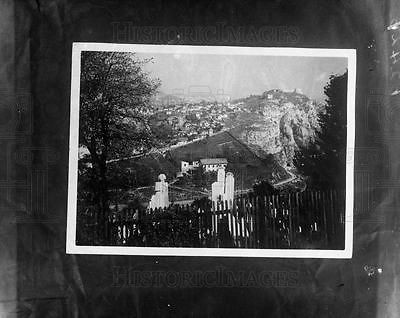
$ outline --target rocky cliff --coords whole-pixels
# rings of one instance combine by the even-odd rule
[[[237,119],[241,129],[237,130],[237,136],[244,141],[260,155],[267,154],[273,154],[279,163],[283,166],[292,167],[295,150],[300,146],[306,145],[315,138],[315,133],[319,128],[318,116],[324,109],[323,104],[317,103],[298,91],[290,92],[286,92],[279,90],[272,90],[266,92],[261,95],[253,95],[247,98],[241,99],[235,102],[240,103],[242,112],[248,113],[238,117]]]

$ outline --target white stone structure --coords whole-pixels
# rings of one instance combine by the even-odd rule
[[[152,197],[149,204],[149,208],[151,209],[168,207],[170,204],[168,194],[168,183],[164,180],[166,180],[166,176],[164,174],[160,174],[158,178],[159,180],[160,181],[155,183],[155,190],[156,192]]]
[[[212,184],[212,201],[215,202],[222,200],[224,200],[225,186],[225,170],[223,169],[219,169],[218,172],[217,177],[217,181],[213,183]]]
[[[225,182],[225,200],[227,200],[229,205],[229,208],[232,203],[234,198],[234,177],[232,172],[228,172],[226,175]]]
[[[220,182],[224,182],[225,180],[225,169],[222,168],[218,170],[217,175],[217,181]]]
[[[225,170],[226,169],[222,168],[218,170],[217,181],[212,184],[212,198],[211,196],[212,201],[216,203],[219,201],[228,201],[228,208],[231,208],[233,202],[234,194],[234,178],[233,173],[229,172],[225,175]]]

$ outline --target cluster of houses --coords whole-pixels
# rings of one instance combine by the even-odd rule
[[[157,111],[154,115],[159,122],[167,122],[176,133],[173,141],[172,139],[173,144],[182,143],[199,138],[203,138],[221,130],[225,127],[225,123],[228,118],[235,113],[241,112],[242,103],[231,104],[230,102],[219,103],[221,102],[201,102],[196,104],[188,103],[182,103],[169,105]]]
[[[206,172],[217,171],[220,169],[225,169],[228,163],[227,159],[225,158],[204,158],[206,159],[201,159],[197,161],[189,162],[185,161],[181,161],[181,173],[184,174],[188,173],[190,171],[201,167]]]

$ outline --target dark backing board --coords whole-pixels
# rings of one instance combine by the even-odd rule
[[[395,1],[323,1],[233,1],[217,2],[157,1],[152,2],[104,1],[47,1],[5,2],[1,4],[2,25],[1,58],[4,67],[1,73],[2,94],[28,98],[29,102],[15,102],[16,116],[5,117],[2,150],[8,151],[6,176],[1,183],[5,199],[2,207],[1,242],[1,311],[23,317],[33,312],[40,316],[150,317],[255,316],[289,317],[354,316],[397,316],[398,292],[394,289],[398,264],[398,174],[398,155],[397,94],[398,83],[396,54],[399,49],[398,34],[395,23],[400,13]],[[358,51],[356,106],[355,197],[354,252],[352,260],[199,258],[74,255],[65,255],[65,237],[66,221],[71,47],[73,41],[172,44],[354,48]],[[228,33],[216,39],[207,39],[205,27],[222,25]],[[271,36],[237,35],[239,27],[258,30],[267,26]],[[250,276],[228,286],[214,278],[222,272],[235,277]],[[176,28],[186,26],[187,33],[177,39]],[[11,145],[18,145],[23,151],[11,154]],[[161,277],[158,282],[149,283],[148,276]]]

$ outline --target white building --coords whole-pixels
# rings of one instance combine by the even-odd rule
[[[216,171],[217,171],[220,169],[225,169],[228,163],[227,159],[225,158],[208,158],[204,159],[200,159],[200,164],[203,168],[205,172]]]
[[[299,88],[295,88],[294,91],[294,93],[303,94],[303,91]]]
[[[193,170],[201,166],[199,161],[193,161],[192,163],[184,161],[181,161],[181,171],[179,171],[183,174],[187,173],[188,171]]]
[[[181,172],[183,173],[187,173],[190,169],[191,168],[190,163],[185,161],[181,161]]]

